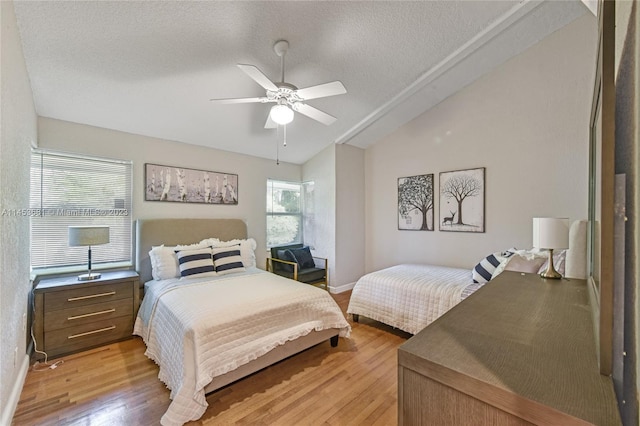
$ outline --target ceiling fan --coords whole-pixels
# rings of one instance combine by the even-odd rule
[[[264,128],[275,128],[278,124],[283,125],[290,123],[294,117],[294,111],[304,115],[326,125],[330,125],[335,122],[337,118],[305,103],[307,100],[337,95],[346,93],[346,89],[340,81],[336,81],[300,89],[289,83],[285,82],[284,71],[284,58],[289,46],[288,40],[279,40],[274,45],[274,51],[281,59],[281,81],[276,83],[272,81],[254,65],[238,64],[237,66],[266,90],[266,96],[261,97],[241,98],[211,99],[210,101],[221,104],[252,103],[277,103],[271,109]]]

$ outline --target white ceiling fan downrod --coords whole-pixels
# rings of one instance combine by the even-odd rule
[[[285,82],[285,57],[287,50],[288,52],[289,45],[288,41],[284,40],[278,40],[274,45],[274,50],[277,55],[281,58],[281,78],[280,82],[283,83]]]

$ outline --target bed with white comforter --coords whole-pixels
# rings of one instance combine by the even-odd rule
[[[370,273],[360,278],[353,289],[347,313],[364,316],[413,334],[418,332],[461,301],[466,296],[481,286],[472,282],[470,270],[440,266],[417,264],[403,264]]]
[[[518,250],[512,248],[502,252],[495,252],[480,260],[474,268],[456,268],[423,264],[402,264],[366,274],[357,281],[353,290],[347,312],[353,315],[356,322],[359,315],[367,317],[413,334],[420,331],[481,287],[488,281],[506,270],[528,273],[539,273],[546,269],[547,253],[533,250]],[[582,279],[586,278],[586,247],[587,221],[577,220],[572,223],[569,232],[569,248],[554,255],[554,264],[565,277]]]
[[[159,377],[171,391],[171,404],[160,422],[165,425],[178,425],[200,418],[206,409],[205,388],[214,377],[224,374],[265,354],[276,347],[315,331],[339,328],[339,335],[347,337],[351,329],[341,311],[327,291],[306,285],[254,268],[248,268],[245,272],[212,277],[189,279],[172,279],[148,282],[145,286],[146,291],[134,328],[134,333],[142,337],[147,346],[146,355],[160,366]]]

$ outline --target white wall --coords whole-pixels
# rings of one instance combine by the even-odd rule
[[[335,264],[336,254],[335,250],[336,210],[335,146],[331,144],[302,166],[302,180],[305,182],[314,181],[315,239],[312,252],[314,256],[328,258],[329,278],[329,285],[333,288],[336,284],[336,273]]]
[[[596,19],[590,13],[566,26],[399,129],[366,151],[365,160],[366,192],[366,270],[371,271],[399,263],[418,262],[471,268],[479,259],[492,252],[512,247],[527,248],[532,246],[532,218],[536,216],[560,216],[578,219],[587,217],[588,183],[588,129],[595,61]],[[485,234],[397,230],[397,177],[434,173],[436,182],[435,211],[439,211],[439,172],[486,166]],[[440,217],[436,212],[436,228]]]
[[[342,286],[353,283],[365,273],[365,186],[364,163],[364,150],[348,145],[336,145],[336,246],[335,250],[336,260],[336,286]]]
[[[41,117],[38,121],[39,145],[43,148],[133,161],[133,219],[142,218],[169,218],[174,217],[197,218],[241,218],[248,224],[248,235],[256,239],[258,247],[256,251],[258,267],[264,268],[267,255],[266,244],[266,180],[270,178],[293,181],[301,181],[301,166],[281,162],[278,166],[275,161],[217,150],[209,148],[170,141]],[[238,205],[233,206],[227,205],[187,204],[177,203],[144,201],[144,163],[149,163],[238,174]]]
[[[1,1],[0,6],[1,29],[0,34],[0,117],[0,210],[5,212],[0,218],[0,325],[0,424],[9,424],[14,411],[28,366],[26,331],[23,327],[23,319],[27,312],[30,288],[29,273],[29,218],[25,216],[16,216],[6,212],[29,207],[29,182],[30,146],[37,141],[36,116],[31,88],[26,69],[12,1]]]

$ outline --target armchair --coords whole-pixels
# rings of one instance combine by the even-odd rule
[[[321,286],[328,291],[328,259],[315,256],[312,256],[308,248],[303,246],[303,244],[295,244],[291,245],[281,246],[271,248],[271,257],[267,258],[266,263],[266,270],[273,273],[301,282],[318,286]]]

